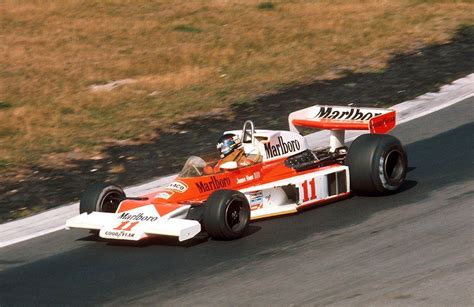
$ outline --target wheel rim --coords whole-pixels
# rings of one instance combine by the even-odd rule
[[[100,209],[99,212],[109,212],[113,213],[117,211],[118,206],[123,199],[123,195],[120,192],[116,191],[111,191],[106,193],[102,199],[102,200],[99,205]]]
[[[390,151],[387,155],[384,162],[384,174],[387,180],[391,182],[397,182],[401,180],[404,172],[404,165],[401,152],[400,151],[395,149],[395,150]]]
[[[243,209],[243,202],[239,200],[233,199],[226,208],[225,217],[226,224],[229,229],[233,231],[238,231],[242,229],[246,222],[247,217],[246,219],[245,213]]]

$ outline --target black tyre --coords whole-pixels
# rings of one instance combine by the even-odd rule
[[[121,201],[125,199],[126,196],[123,190],[118,186],[111,184],[95,184],[86,190],[81,197],[80,204],[80,214],[85,212],[90,213],[94,211],[99,212],[116,212],[117,209]]]
[[[381,134],[366,134],[358,137],[351,145],[346,158],[346,164],[349,168],[350,175],[351,189],[358,194],[369,195],[380,195],[392,193],[398,190],[403,183],[405,179],[407,171],[407,156],[399,140],[393,136]]]
[[[239,238],[244,234],[248,227],[250,219],[250,207],[247,198],[240,192],[232,190],[219,190],[212,193],[204,205],[203,220],[203,225],[205,229],[212,238],[220,240],[231,240]]]

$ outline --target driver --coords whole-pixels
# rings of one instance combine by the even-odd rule
[[[224,164],[222,163],[233,161],[237,162],[238,166],[241,167],[250,165],[254,163],[254,161],[246,157],[240,138],[236,135],[232,134],[223,134],[217,144],[217,148],[221,159],[218,164]]]
[[[218,150],[220,157],[219,161],[212,171],[219,172],[220,170],[220,166],[224,163],[233,161],[237,162],[238,167],[242,167],[251,165],[255,163],[252,159],[248,159],[242,147],[242,143],[239,137],[236,135],[228,133],[221,136],[216,146]],[[211,172],[210,168],[203,171],[208,174]]]

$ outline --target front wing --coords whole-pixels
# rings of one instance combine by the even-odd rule
[[[89,214],[83,213],[66,221],[66,228],[78,228],[94,230],[99,230],[99,236],[103,238],[110,239],[128,240],[137,241],[154,235],[171,236],[178,237],[179,241],[187,240],[197,235],[202,230],[199,221],[176,218],[161,218],[157,221],[150,222],[148,221],[124,221],[117,219],[117,214],[113,213],[93,212]]]

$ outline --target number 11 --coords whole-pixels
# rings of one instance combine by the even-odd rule
[[[313,178],[308,182],[307,180],[304,181],[302,185],[303,189],[303,202],[305,202],[316,199],[317,195],[316,194],[315,182],[315,178]],[[308,190],[311,189],[311,191]],[[308,185],[309,182],[309,186]]]

